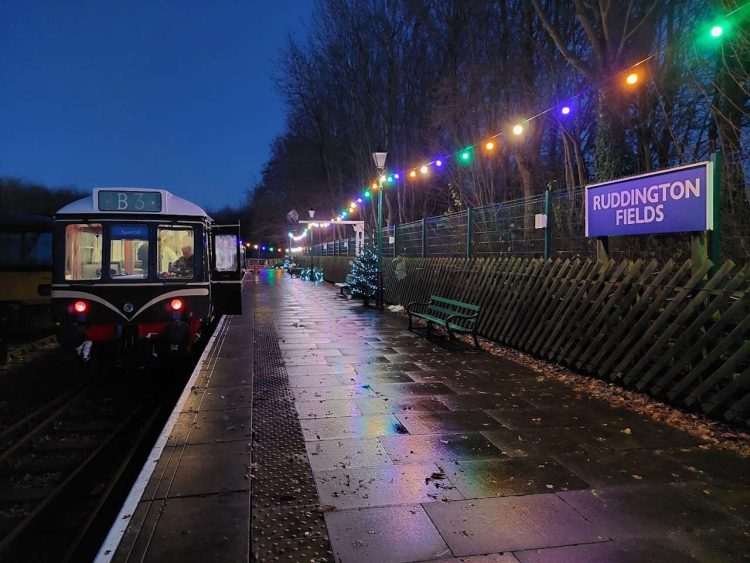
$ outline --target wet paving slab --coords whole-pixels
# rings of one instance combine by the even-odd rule
[[[628,410],[591,397],[513,361],[468,349],[449,349],[408,331],[403,316],[380,312],[339,296],[332,287],[281,277],[267,294],[275,309],[275,326],[307,457],[287,460],[303,488],[314,486],[335,561],[581,561],[743,561],[748,541],[750,489],[748,460],[706,445],[701,439]],[[259,469],[256,490],[284,475]],[[241,400],[227,394],[229,410]],[[213,396],[210,405],[220,409],[222,401]],[[306,465],[312,478],[302,477]]]
[[[425,510],[441,533],[455,556],[464,556],[598,542],[605,538],[591,522],[554,494],[533,495],[467,500],[444,503],[428,503],[423,505]]]

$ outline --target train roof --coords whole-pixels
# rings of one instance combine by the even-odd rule
[[[149,188],[125,187],[103,187],[101,188],[94,188],[92,196],[88,196],[68,204],[57,211],[56,216],[63,215],[94,215],[98,214],[107,215],[113,214],[127,216],[136,214],[143,215],[153,215],[158,216],[162,215],[200,217],[211,219],[207,212],[197,205],[166,190]],[[118,209],[116,205],[105,207],[103,203],[103,195],[110,196],[108,202],[114,202],[121,193],[127,202],[127,196],[141,194],[147,196],[151,203],[158,202],[158,209],[155,203],[152,209],[140,210],[131,205],[131,208]]]
[[[29,227],[51,227],[53,221],[51,217],[45,215],[26,213],[0,213],[0,226]]]

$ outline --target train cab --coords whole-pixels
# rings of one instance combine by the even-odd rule
[[[91,346],[100,343],[116,344],[117,354],[159,356],[166,351],[186,352],[196,342],[204,326],[217,314],[240,314],[241,272],[239,262],[239,228],[215,225],[206,212],[194,203],[161,189],[129,188],[96,188],[92,195],[67,205],[58,211],[54,219],[53,278],[51,295],[53,316],[58,328],[58,337],[63,346],[76,349],[86,357]]]

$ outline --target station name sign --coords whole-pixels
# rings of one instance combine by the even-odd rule
[[[703,162],[695,164],[593,185],[586,186],[586,237],[653,234],[713,230],[713,162]]]
[[[162,211],[162,193],[158,191],[108,190],[98,189],[96,194],[96,198],[99,211],[127,212],[136,213],[157,213]]]

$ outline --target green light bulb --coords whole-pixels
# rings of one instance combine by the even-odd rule
[[[720,25],[716,25],[711,28],[710,32],[711,36],[715,38],[719,38],[723,33],[724,31],[722,26]]]

